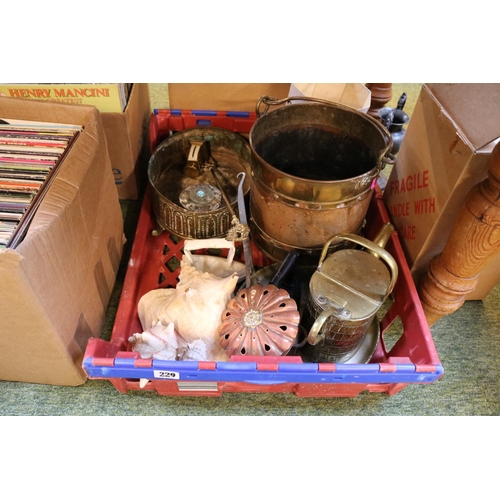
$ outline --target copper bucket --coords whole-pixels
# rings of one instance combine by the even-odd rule
[[[391,135],[377,120],[354,109],[327,101],[302,97],[279,100],[263,96],[257,103],[257,119],[250,132],[249,139],[251,150],[252,183],[250,195],[251,226],[253,239],[261,251],[273,260],[282,261],[289,251],[296,249],[303,253],[302,264],[308,254],[315,263],[326,240],[333,235],[344,232],[358,234],[362,228],[377,177],[386,163],[394,164],[394,160],[389,153],[392,147]],[[268,113],[269,106],[287,103],[297,98],[306,103],[280,106]],[[264,112],[259,111],[264,104]]]

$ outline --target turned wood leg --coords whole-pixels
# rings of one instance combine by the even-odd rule
[[[367,114],[379,120],[380,120],[379,114],[379,110],[386,106],[387,103],[391,100],[392,96],[392,83],[368,83],[364,85],[371,91],[371,100],[370,107]]]
[[[466,295],[476,289],[479,273],[500,249],[500,142],[494,149],[491,155],[487,179],[473,187],[467,196],[454,224],[448,240],[442,252],[430,261],[427,274],[421,279],[418,290],[429,326],[433,324],[441,317],[452,313],[463,305]]]

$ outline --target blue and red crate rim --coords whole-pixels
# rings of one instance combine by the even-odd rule
[[[363,390],[393,394],[412,383],[431,383],[437,381],[444,372],[440,362],[407,266],[401,266],[400,258],[402,252],[395,252],[391,247],[400,243],[395,232],[386,248],[394,254],[400,268],[399,278],[393,293],[395,298],[392,306],[380,322],[382,334],[399,315],[405,330],[390,352],[386,352],[382,337],[375,353],[368,364],[357,364],[303,363],[300,357],[263,358],[235,357],[226,362],[165,361],[140,358],[138,354],[130,351],[127,338],[132,334],[141,331],[136,313],[142,266],[147,265],[148,255],[141,255],[140,249],[146,248],[154,226],[148,196],[146,196],[142,207],[136,236],[110,342],[95,338],[89,340],[84,357],[83,366],[89,378],[107,379],[126,389],[138,389],[138,379],[162,382],[171,381],[192,381],[215,382],[231,386],[231,390],[237,392],[249,391],[248,384],[252,385],[255,392],[270,392],[269,386],[274,386],[275,392],[294,392],[299,395],[314,397],[320,388],[323,395],[334,397],[340,392],[344,395],[356,395]],[[377,192],[373,200],[378,204],[383,203]],[[190,395],[205,395],[200,389]]]
[[[151,118],[149,128],[151,154],[159,143],[161,139],[165,138],[173,131],[179,131],[201,127],[211,127],[227,129],[240,134],[248,134],[256,120],[257,116],[255,112],[227,111],[197,110],[163,109],[155,109]]]
[[[444,372],[397,234],[393,233],[386,247],[396,260],[399,268],[399,277],[392,294],[392,304],[380,321],[380,339],[376,350],[370,361],[365,364],[305,363],[299,356],[267,357],[234,356],[230,361],[171,361],[143,359],[129,349],[128,336],[142,331],[137,312],[137,301],[147,290],[144,277],[156,262],[152,262],[151,255],[157,255],[159,250],[151,247],[163,243],[150,233],[156,226],[150,203],[149,190],[146,190],[110,342],[97,338],[90,338],[84,355],[83,368],[90,379],[108,379],[121,393],[130,390],[156,390],[159,394],[180,395],[178,383],[202,384],[198,390],[193,389],[181,395],[219,395],[225,392],[292,392],[299,396],[312,397],[357,396],[361,391],[382,392],[392,395],[410,384],[426,384],[436,382]],[[199,113],[190,114],[182,111],[169,110],[152,115],[150,130],[155,131],[150,137],[152,147],[171,130],[179,131],[191,127],[191,122],[185,120],[186,116],[196,120],[200,118]],[[380,189],[377,184],[367,215],[366,237],[372,239],[383,224],[390,221]],[[388,353],[385,347],[383,334],[398,317],[402,321],[403,333]],[[182,239],[169,250],[182,258]],[[217,388],[205,391],[202,386],[212,382]],[[150,381],[144,388],[139,383],[140,379]],[[249,116],[246,126],[247,130],[255,116]],[[226,120],[226,113],[214,112]],[[214,126],[213,121],[208,121],[205,126]],[[168,279],[175,279],[175,272]],[[222,127],[234,130],[231,126]]]

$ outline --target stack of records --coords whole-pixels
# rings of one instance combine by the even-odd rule
[[[15,248],[26,234],[30,222],[58,168],[82,128],[78,125],[28,121],[5,118],[0,118],[0,248]]]

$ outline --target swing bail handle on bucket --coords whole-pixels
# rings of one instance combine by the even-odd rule
[[[372,304],[373,310],[371,317],[374,317],[380,307],[391,293],[396,283],[398,275],[398,267],[395,260],[392,256],[384,247],[394,231],[394,226],[389,223],[385,223],[372,242],[367,239],[355,234],[344,233],[335,235],[326,242],[323,249],[316,272],[323,275],[327,279],[334,281],[339,285],[346,288],[363,299]],[[362,247],[375,258],[380,259],[384,262],[390,272],[390,277],[383,300],[377,301],[344,284],[336,282],[334,279],[322,273],[322,266],[332,243],[338,243],[342,241],[349,241]],[[332,316],[336,318],[341,322],[349,321],[351,317],[347,302],[337,295],[331,294],[328,307],[318,315],[310,329],[307,338],[307,342],[312,345],[318,345],[325,337],[324,333],[320,333],[325,322]]]
[[[396,165],[396,157],[390,153],[393,147],[392,136],[385,130],[387,130],[381,123],[365,113],[341,104],[336,103],[315,97],[299,96],[288,96],[283,99],[279,99],[265,95],[262,95],[255,106],[255,113],[258,118],[266,114],[271,106],[280,106],[284,104],[290,104],[294,101],[305,101],[317,104],[324,104],[327,106],[332,106],[341,108],[355,113],[361,116],[369,122],[373,124],[382,131],[382,134],[386,143],[386,147],[378,159],[377,164],[380,170],[383,169],[379,166],[384,164],[391,165]],[[264,106],[264,111],[259,110],[263,104]]]
[[[261,96],[257,102],[255,110],[257,118],[259,118],[268,113],[270,106],[278,106],[286,104],[290,104],[294,101],[306,101],[312,103],[323,104],[329,106],[336,107],[353,112],[367,120],[367,122],[374,124],[382,133],[386,144],[386,146],[378,159],[377,164],[380,171],[383,164],[395,165],[396,161],[395,156],[390,153],[393,147],[392,136],[388,133],[386,128],[378,121],[374,118],[367,114],[354,109],[347,106],[330,101],[313,97],[303,96],[288,96],[287,98],[279,99],[268,96]],[[264,105],[263,112],[260,108]]]

